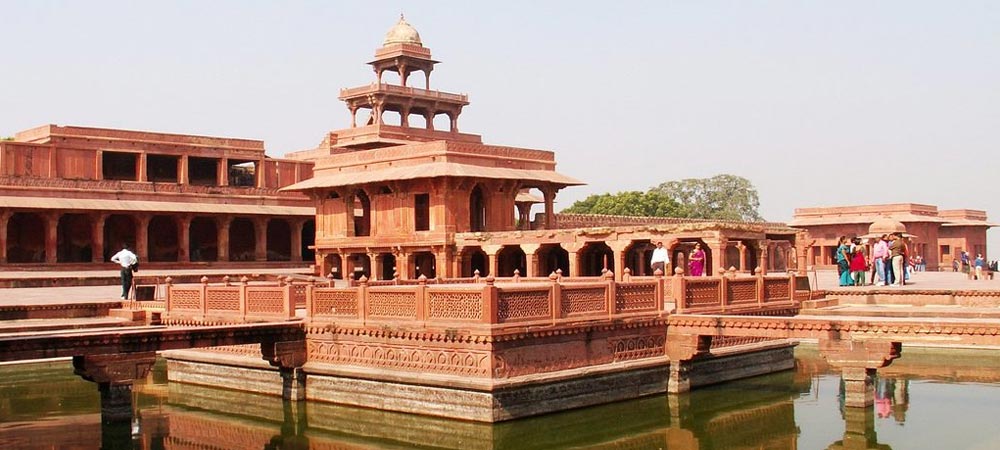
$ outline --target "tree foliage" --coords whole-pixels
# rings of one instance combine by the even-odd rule
[[[730,174],[721,174],[710,178],[698,179],[687,179],[665,182],[645,192],[633,191],[592,195],[583,200],[576,202],[562,212],[573,213],[598,214],[634,216],[651,216],[750,221],[763,221],[759,213],[759,198],[756,189],[748,179]]]
[[[578,201],[562,212],[571,213],[596,214],[630,216],[674,216],[680,212],[680,205],[669,197],[657,192],[625,191],[627,192],[596,194],[590,196],[583,200]]]

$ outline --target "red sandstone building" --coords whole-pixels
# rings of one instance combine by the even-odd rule
[[[437,63],[412,27],[402,20],[388,32],[371,65],[376,79],[369,85],[340,90],[340,96],[350,112],[351,128],[329,132],[319,147],[286,156],[316,162],[313,178],[282,189],[307,193],[316,202],[316,248],[319,273],[378,279],[429,277],[514,276],[542,277],[558,271],[567,276],[596,276],[608,269],[620,277],[626,267],[633,275],[652,275],[647,265],[654,242],[662,240],[671,251],[675,267],[686,267],[682,260],[696,242],[705,246],[709,275],[721,267],[747,271],[757,267],[780,271],[796,265],[796,230],[782,224],[567,215],[556,214],[552,205],[559,190],[584,183],[555,171],[555,155],[550,151],[483,144],[481,136],[458,131],[458,119],[469,97],[430,89],[430,74]],[[414,87],[410,81],[413,72],[423,72],[424,87]],[[446,116],[450,127],[445,130],[435,128],[435,117]],[[529,221],[532,203],[543,204],[535,221]]]
[[[839,236],[862,236],[870,234],[870,227],[877,222],[887,219],[902,223],[908,233],[914,235],[909,239],[913,255],[921,255],[925,260],[928,270],[951,270],[953,260],[966,250],[973,259],[977,253],[986,256],[986,233],[989,228],[998,225],[988,222],[985,211],[964,209],[952,210],[938,210],[937,206],[905,203],[899,204],[806,208],[797,208],[790,226],[806,230],[813,245],[808,249],[806,258],[808,265],[820,266],[836,264],[834,258]]]
[[[259,262],[300,266],[314,259],[311,250],[314,208],[308,198],[299,194],[279,192],[278,188],[311,177],[312,163],[266,157],[262,141],[68,126],[46,125],[17,133],[12,140],[0,142],[0,267],[11,269],[94,268],[93,263],[105,262],[126,243],[132,245],[143,262],[160,268],[195,267],[213,264],[249,266]]]

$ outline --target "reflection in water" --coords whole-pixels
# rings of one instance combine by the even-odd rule
[[[67,362],[0,367],[0,449],[66,448],[207,449],[445,448],[462,449],[645,448],[683,450],[710,449],[855,449],[996,447],[1000,433],[988,424],[992,415],[979,413],[973,397],[992,407],[1000,398],[1000,367],[983,367],[981,355],[940,361],[931,353],[923,366],[919,352],[907,352],[907,364],[889,366],[877,381],[874,409],[841,408],[840,378],[830,371],[812,348],[804,346],[797,351],[797,370],[700,389],[686,395],[660,396],[491,425],[312,402],[289,402],[273,397],[165,382],[165,366],[159,363],[147,381],[136,388],[137,420],[114,428],[101,427],[97,386],[78,379]],[[976,414],[968,428],[956,433],[948,427],[956,415],[966,419]],[[937,393],[951,388],[971,399],[958,404]],[[903,433],[908,420],[920,424],[920,433]],[[965,384],[960,372],[980,383]]]

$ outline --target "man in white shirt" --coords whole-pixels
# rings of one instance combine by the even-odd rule
[[[662,271],[665,275],[665,266],[670,263],[667,249],[663,247],[663,242],[657,242],[656,247],[653,251],[651,258],[651,268],[654,273],[658,269]]]
[[[138,262],[138,258],[134,253],[130,251],[127,244],[124,244],[122,250],[111,257],[110,260],[121,265],[122,294],[121,299],[127,300],[131,289],[133,273],[133,266]]]

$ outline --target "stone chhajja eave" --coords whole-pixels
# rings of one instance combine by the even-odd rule
[[[377,324],[360,324],[352,325],[348,322],[326,323],[315,321],[306,326],[307,339],[324,339],[323,336],[331,335],[365,336],[365,337],[437,342],[477,344],[484,344],[585,333],[590,332],[640,328],[652,326],[665,326],[667,322],[667,313],[644,314],[638,313],[629,317],[619,317],[613,322],[602,320],[585,321],[579,320],[553,325],[551,321],[538,321],[530,323],[472,326],[468,324],[455,323],[455,328],[434,327],[430,328],[393,329]]]

